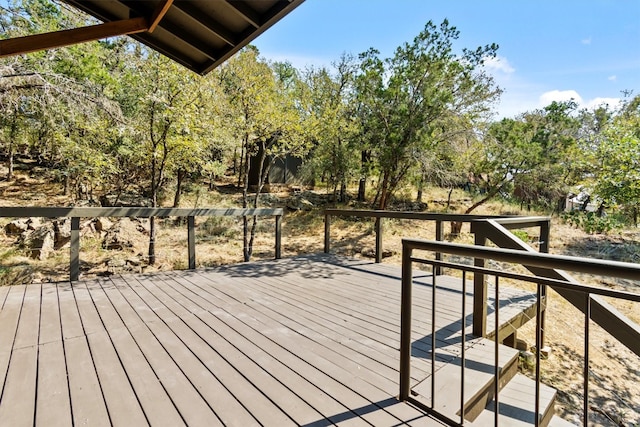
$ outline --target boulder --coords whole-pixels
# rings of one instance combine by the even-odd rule
[[[43,260],[47,258],[54,250],[55,234],[54,229],[52,224],[45,224],[32,231],[28,231],[24,232],[21,238],[21,246],[25,247],[29,252],[29,256],[36,259]]]
[[[71,236],[71,218],[64,218],[66,219],[55,220],[53,221],[54,237],[54,247],[56,251],[61,248],[70,242]]]
[[[28,219],[23,218],[21,219],[15,220],[9,223],[5,227],[5,231],[8,236],[14,235],[19,235],[28,230]]]
[[[132,248],[136,241],[140,240],[142,236],[149,234],[148,225],[148,220],[145,225],[144,222],[134,218],[122,218],[111,226],[106,232],[103,240],[102,247],[109,250],[122,250],[126,248]]]
[[[314,208],[314,204],[305,198],[300,196],[296,196],[288,198],[286,205],[288,209],[296,211],[297,210],[310,211]]]
[[[121,195],[113,194],[104,195],[100,197],[100,204],[104,207],[151,207],[152,203],[151,199],[142,196],[137,194],[129,193],[119,194]]]
[[[94,226],[96,231],[99,232],[105,232],[110,229],[113,225],[113,222],[108,219],[109,218],[103,217],[99,217],[95,219],[95,221]]]

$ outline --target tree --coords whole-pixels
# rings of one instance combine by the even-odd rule
[[[297,77],[285,72],[287,67],[272,67],[259,57],[259,53],[255,47],[249,47],[244,49],[220,68],[217,74],[228,101],[225,111],[225,124],[241,148],[241,162],[240,173],[242,178],[243,198],[243,208],[256,208],[268,174],[275,160],[289,154],[301,157],[307,152],[309,139],[305,135],[304,117],[292,94],[291,84],[298,84]],[[258,217],[254,216],[250,224],[249,218],[243,217],[243,232],[244,238],[243,253],[245,261],[249,261],[252,254]],[[250,195],[250,173],[253,164],[258,179],[252,195]]]
[[[407,43],[397,49],[393,58],[383,60],[378,57],[379,52],[372,49],[360,55],[360,72],[357,78],[358,97],[362,107],[364,136],[381,174],[377,200],[379,209],[385,209],[391,197],[408,173],[416,164],[415,153],[432,148],[435,143],[431,136],[448,123],[447,119],[453,116],[464,116],[468,118],[467,123],[482,119],[489,111],[489,105],[500,93],[489,76],[482,69],[483,62],[488,58],[494,57],[498,47],[494,44],[471,50],[464,49],[459,56],[453,52],[453,42],[459,38],[459,31],[445,20],[438,28],[430,21],[411,44]]]
[[[158,206],[160,192],[167,181],[170,172],[174,172],[180,181],[184,174],[197,168],[203,156],[202,142],[207,139],[203,123],[205,106],[202,102],[202,91],[204,80],[194,75],[155,51],[146,50],[144,54],[144,62],[138,65],[134,72],[129,74],[129,78],[134,79],[129,87],[137,87],[138,107],[133,121],[135,139],[144,147],[145,153],[144,160],[148,166],[149,194],[153,208]],[[150,220],[149,263],[155,263],[155,240],[156,230],[154,218]],[[179,195],[181,182],[178,182],[177,191]]]
[[[355,117],[355,105],[353,83],[355,65],[352,56],[344,55],[334,66],[334,73],[325,68],[307,70],[304,77],[306,92],[301,98],[305,98],[308,112],[307,124],[314,143],[313,154],[305,166],[314,179],[321,178],[326,184],[327,190],[332,192],[334,200],[344,201],[347,183],[352,179],[361,176],[360,167],[359,124]]]
[[[595,187],[595,193],[610,205],[619,205],[629,210],[634,223],[637,227],[640,207],[640,96],[636,96],[624,106],[622,111],[603,132],[602,138],[595,151],[593,167]]]

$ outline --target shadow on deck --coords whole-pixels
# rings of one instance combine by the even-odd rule
[[[214,425],[321,426],[334,425],[443,425],[418,409],[398,401],[400,310],[400,268],[322,254],[198,270],[123,276],[80,282],[6,287],[0,289],[0,425],[170,425],[210,426]],[[459,280],[440,275],[436,321],[437,371],[458,367],[462,328]],[[414,307],[412,380],[418,392],[428,395],[424,388],[431,369],[431,276],[416,274]],[[501,319],[508,320],[535,302],[535,295],[503,288],[499,305]],[[469,348],[486,346],[485,341],[470,335],[472,297],[469,293],[465,330]],[[480,359],[467,359],[467,368],[481,372],[493,370],[493,365]]]

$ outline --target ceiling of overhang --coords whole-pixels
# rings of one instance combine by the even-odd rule
[[[157,51],[199,74],[206,74],[227,59],[301,4],[305,0],[173,0],[170,7],[152,32],[139,32],[130,36]],[[151,16],[167,0],[62,0],[67,3],[106,23],[126,20],[131,18]]]

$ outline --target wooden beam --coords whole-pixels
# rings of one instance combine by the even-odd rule
[[[174,0],[164,0],[157,6],[149,22],[148,32],[151,33],[153,32],[170,8]]]
[[[4,40],[0,40],[0,57],[4,57],[65,46],[122,35],[145,32],[150,28],[146,18],[140,17],[130,19],[105,23],[92,26],[16,38]]]
[[[235,0],[227,0],[227,4],[231,6],[234,11],[255,28],[259,28],[262,24],[262,20],[260,16],[252,9],[242,2]]]

